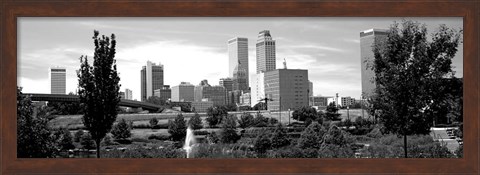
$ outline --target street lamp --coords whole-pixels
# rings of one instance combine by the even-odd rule
[[[348,120],[350,120],[349,115],[349,106],[347,104],[347,116]]]

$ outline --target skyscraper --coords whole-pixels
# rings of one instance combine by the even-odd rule
[[[308,90],[309,86],[308,79],[308,70],[296,69],[278,69],[266,72],[265,73],[264,81],[265,85],[265,93],[268,99],[269,98],[273,100],[269,102],[267,109],[275,111],[282,110],[295,109],[304,106],[308,106]]]
[[[259,32],[256,45],[256,58],[257,68],[256,72],[258,73],[265,72],[276,69],[276,59],[275,44],[275,40],[272,40],[269,30],[266,30]]]
[[[234,78],[234,74],[238,71],[244,71],[246,74],[246,76],[241,78],[245,78],[247,80],[241,80],[242,83],[245,83],[245,85],[240,85],[240,87],[248,87],[245,89],[241,89],[239,90],[244,90],[248,89],[249,85],[249,79],[248,74],[249,70],[248,53],[248,39],[246,38],[236,37],[229,40],[228,41],[229,64],[229,76]]]
[[[251,86],[252,84],[251,91],[251,105],[252,107],[257,104],[260,100],[265,98],[265,94],[264,73],[256,73],[258,74],[253,74],[251,80],[252,78],[252,81]]]
[[[50,74],[49,72],[50,84],[51,94],[66,94],[66,68],[60,67],[54,67],[49,69]]]
[[[230,78],[221,78],[219,81],[219,85],[225,87],[226,91],[229,92],[227,91],[232,91],[233,89],[233,80]]]
[[[374,57],[373,49],[375,45],[385,41],[387,37],[388,30],[382,29],[371,29],[360,32],[361,62],[361,66],[362,88],[362,96],[367,99],[372,93],[376,86],[373,78],[374,78],[375,74],[373,70],[371,70],[371,66],[373,65]]]
[[[125,90],[125,98],[129,100],[132,100],[132,90],[131,90],[127,88]]]
[[[171,89],[171,101],[178,102],[190,102],[194,101],[194,88],[195,86],[187,82],[180,82],[182,83],[177,86],[173,86]]]
[[[149,61],[147,61],[147,65],[142,67],[141,74],[141,101],[144,101],[154,94],[154,90],[163,88],[164,82],[164,67],[162,64],[156,65],[156,64]]]

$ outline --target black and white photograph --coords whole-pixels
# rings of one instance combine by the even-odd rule
[[[17,158],[24,158],[301,158],[463,158],[463,17],[207,17],[17,17]]]

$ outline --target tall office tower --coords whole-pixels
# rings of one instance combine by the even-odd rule
[[[129,100],[132,100],[132,90],[131,90],[127,88],[125,90],[125,98]]]
[[[367,99],[373,92],[376,86],[374,80],[375,72],[370,68],[373,64],[374,59],[374,55],[373,51],[374,45],[379,44],[386,41],[388,32],[388,30],[382,29],[371,29],[360,32],[361,62],[361,66],[362,88],[362,96]]]
[[[54,67],[49,69],[49,74],[50,84],[51,94],[66,94],[66,68],[60,67]]]
[[[272,40],[272,38],[269,30],[265,30],[260,32],[259,32],[256,45],[256,62],[257,68],[256,72],[258,73],[265,72],[276,69],[276,61],[275,44],[275,40]]]
[[[240,62],[234,70],[233,79],[233,90],[248,91],[249,88],[248,83],[248,72],[243,68],[242,67]]]
[[[219,81],[219,85],[225,87],[226,91],[229,92],[227,91],[232,91],[233,89],[233,79],[229,78],[221,78]]]
[[[248,87],[245,89],[240,89],[243,90],[247,90],[249,86],[249,79],[248,74],[249,70],[248,53],[248,39],[246,38],[236,37],[229,40],[228,41],[229,66],[229,75],[230,77],[234,77],[235,72],[236,68],[238,70],[245,71],[246,73],[246,81],[242,82],[247,84],[241,85],[241,87]]]
[[[212,101],[214,105],[214,106],[225,105],[226,103],[226,92],[225,87],[221,86],[199,85],[195,86],[194,93],[194,100],[195,102],[206,101]]]
[[[182,83],[177,86],[173,86],[171,89],[171,101],[178,102],[190,102],[194,101],[194,88],[195,86],[187,82],[180,82]]]
[[[256,73],[258,74],[253,74],[251,78],[252,79],[251,86],[252,84],[251,91],[251,95],[250,93],[251,101],[250,99],[251,105],[252,107],[261,101],[261,99],[264,99],[265,97],[265,86],[264,81],[265,73]]]
[[[154,94],[154,90],[163,88],[164,82],[164,66],[161,64],[156,65],[156,64],[149,61],[147,61],[147,65],[142,67],[141,74],[141,101],[144,101]]]
[[[309,97],[313,97],[313,82],[309,81],[308,80],[309,84]]]
[[[307,106],[309,101],[308,96],[308,70],[294,69],[277,69],[271,71],[265,72],[265,93],[268,98],[273,99],[268,104],[267,109],[273,111],[295,109],[303,106]]]
[[[171,99],[171,93],[172,93],[169,85],[165,85],[160,89],[158,89],[154,90],[154,96],[159,97],[161,101],[165,102],[166,101],[169,99]]]

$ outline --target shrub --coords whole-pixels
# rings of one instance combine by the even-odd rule
[[[209,132],[205,130],[201,131],[203,130],[195,130],[194,132],[193,130],[194,135],[207,135],[211,132]]]
[[[305,121],[308,119],[312,121],[318,120],[318,115],[316,109],[308,106],[304,106],[299,109],[295,110],[292,114],[292,118],[299,121]]]
[[[111,131],[112,134],[114,138],[118,140],[123,139],[129,138],[131,135],[131,127],[127,123],[125,119],[123,119],[118,122],[118,123],[114,125]]]
[[[68,129],[64,128],[63,128],[56,132],[59,132],[59,135],[60,137],[58,141],[58,146],[60,150],[65,150],[74,149],[75,147],[73,144],[73,138],[71,134]]]
[[[460,145],[455,151],[455,153],[458,158],[462,158],[463,156],[463,145]]]
[[[149,122],[149,123],[152,128],[153,129],[158,123],[158,122],[157,118],[153,117],[155,118],[151,118]]]
[[[336,107],[335,102],[334,104],[333,102],[329,104],[326,109],[326,113],[325,115],[326,119],[332,121],[336,121],[341,120],[340,115],[342,115],[337,113],[339,109]]]
[[[304,149],[307,148],[313,148],[317,149],[320,148],[320,144],[322,143],[323,139],[324,136],[326,132],[325,128],[321,125],[315,122],[314,122],[303,131],[299,139],[298,140],[298,145],[299,147]]]
[[[84,131],[81,129],[79,130],[76,132],[75,131],[74,138],[74,142],[80,142],[81,139],[84,134]]]
[[[375,128],[371,130],[366,136],[372,138],[379,138],[383,136],[383,135],[380,130],[379,128]]]
[[[274,126],[280,122],[275,118],[272,117],[268,119],[268,123],[270,126]]]
[[[200,129],[203,128],[202,120],[201,119],[199,114],[198,113],[194,113],[196,114],[192,117],[190,119],[188,122],[188,126],[192,128],[194,130]]]
[[[227,110],[225,107],[221,106],[216,106],[214,107],[209,107],[207,110],[207,115],[208,117],[206,119],[209,124],[210,127],[213,127],[222,122],[222,118],[228,115]]]
[[[240,118],[239,122],[239,126],[244,129],[253,126],[255,121],[254,120],[254,116],[249,113],[243,113]]]
[[[159,140],[169,140],[170,138],[170,136],[168,135],[152,135],[154,134],[148,136],[149,141],[150,140],[154,139]]]
[[[341,146],[347,146],[352,142],[345,131],[340,130],[337,126],[332,126],[324,136],[324,141],[323,139],[324,144],[329,144]]]
[[[91,133],[84,133],[81,138],[80,141],[80,142],[82,146],[82,148],[87,149],[91,149],[95,148],[95,142],[93,140],[91,135],[89,134]]]
[[[280,124],[278,124],[275,129],[270,139],[271,140],[271,144],[272,148],[278,148],[286,146],[290,144],[287,133],[284,127]]]
[[[258,135],[254,142],[254,151],[259,155],[260,155],[259,157],[264,154],[270,149],[272,144],[270,138],[269,139],[269,134],[265,133]]]
[[[320,149],[319,148],[318,155],[322,158],[350,158],[354,156],[354,154],[353,150],[346,146],[343,146],[335,144],[323,144]]]
[[[228,115],[222,122],[222,129],[220,133],[220,138],[223,144],[224,143],[234,143],[241,138],[240,137],[237,133],[236,130],[237,125],[236,118],[236,117],[232,115]]]
[[[152,128],[154,129],[168,129],[169,125],[168,123],[161,123],[163,124],[159,124],[155,125],[156,126]]]
[[[215,132],[211,132],[213,133],[209,133],[206,138],[207,138],[207,142],[211,144],[215,144],[219,142],[219,140],[220,140]]]
[[[114,145],[115,144],[112,139],[112,138],[108,133],[103,139],[103,143],[102,141],[103,145],[107,146],[112,145]]]
[[[176,118],[172,121],[173,120],[169,120],[168,134],[169,132],[171,136],[171,138],[175,141],[179,141],[184,139],[186,135],[186,130],[187,128],[185,120],[182,114],[178,114]]]
[[[268,123],[268,118],[266,118],[259,112],[257,112],[256,117],[254,119],[254,126],[257,127],[266,127]]]

